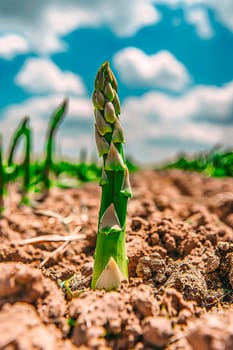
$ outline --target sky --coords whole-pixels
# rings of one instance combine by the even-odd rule
[[[233,141],[233,0],[227,0],[55,0],[9,0],[0,2],[0,132],[3,136],[5,152],[15,128],[25,115],[29,115],[33,134],[33,148],[35,153],[43,152],[45,134],[49,118],[55,108],[62,102],[65,97],[69,97],[69,107],[67,115],[57,134],[57,149],[60,155],[79,159],[81,150],[86,149],[90,157],[97,154],[94,135],[94,119],[91,98],[94,80],[97,70],[104,61],[108,60],[120,86],[118,90],[122,108],[120,119],[125,132],[125,153],[137,161],[144,163],[153,163],[169,159],[182,152],[190,154],[208,150],[218,144],[232,148]]]

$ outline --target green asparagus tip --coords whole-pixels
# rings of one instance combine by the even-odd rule
[[[62,104],[64,107],[67,107],[69,100],[68,98],[65,98]]]
[[[29,116],[25,116],[22,121],[22,128],[25,128],[29,122],[30,118]]]

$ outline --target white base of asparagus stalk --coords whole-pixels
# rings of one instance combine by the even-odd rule
[[[111,257],[108,263],[103,271],[99,277],[97,281],[96,286],[97,289],[101,289],[110,290],[117,289],[120,287],[121,283],[125,279],[113,257]]]

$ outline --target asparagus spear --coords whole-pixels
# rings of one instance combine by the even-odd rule
[[[0,133],[0,216],[4,209],[4,198],[3,200],[4,192],[4,185],[5,181],[3,166],[2,148],[2,136]]]
[[[10,145],[8,160],[8,167],[12,166],[13,162],[13,158],[15,154],[17,146],[18,146],[19,142],[19,140],[21,137],[25,132],[25,128],[27,128],[28,120],[29,122],[29,118],[30,117],[26,116],[20,122],[12,138]]]
[[[128,198],[132,197],[128,170],[125,161],[122,144],[124,140],[123,130],[119,120],[120,108],[120,104],[117,92],[118,87],[116,79],[110,68],[109,62],[104,62],[100,68],[95,79],[95,87],[93,95],[93,99],[95,120],[95,133],[96,143],[99,154],[103,159],[102,176],[100,180],[100,185],[102,188],[101,203],[99,213],[97,241],[95,255],[94,267],[91,286],[94,288],[109,290],[118,288],[123,280],[128,280],[128,263],[126,251],[126,215]]]
[[[42,179],[44,186],[44,195],[45,197],[48,193],[50,187],[50,183],[49,174],[52,169],[53,171],[54,165],[53,159],[54,147],[54,140],[58,127],[64,118],[67,110],[68,101],[66,98],[62,103],[54,112],[51,117],[49,126],[47,131],[46,140],[45,153],[45,157],[44,168],[42,172]]]
[[[30,184],[30,162],[31,140],[31,132],[29,124],[29,117],[27,116],[22,119],[22,120],[19,124],[13,136],[10,146],[8,160],[8,168],[12,167],[13,163],[13,161],[17,148],[22,137],[26,138],[25,139],[25,154],[23,162],[21,167],[23,168],[24,174],[21,203],[27,204],[29,201],[27,197]]]
[[[30,162],[31,142],[31,130],[29,124],[29,119],[27,119],[24,129],[25,143],[25,155],[23,163],[24,174],[23,185],[22,194],[22,198],[21,202],[25,204],[29,204],[28,193],[30,185]]]

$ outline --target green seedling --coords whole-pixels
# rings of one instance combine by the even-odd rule
[[[0,217],[4,209],[4,194],[5,182],[4,169],[3,165],[2,146],[2,135],[0,135]]]
[[[7,168],[6,167],[7,178],[8,182],[14,180],[18,177],[20,170],[18,165],[13,163],[14,158],[21,140],[21,139],[25,132],[29,118],[26,116],[20,122],[13,135],[10,144],[8,153]]]
[[[23,183],[22,194],[22,198],[21,203],[25,204],[29,204],[28,193],[30,185],[30,162],[31,142],[31,131],[29,125],[29,119],[25,125],[24,131],[25,141],[25,155],[23,163],[24,174]]]
[[[29,117],[25,116],[20,122],[14,133],[11,141],[10,144],[8,159],[8,167],[10,167],[13,165],[13,161],[16,151],[17,148],[19,144],[19,141],[21,137],[25,132],[26,127],[27,129],[28,120],[29,122]]]
[[[105,62],[100,68],[96,77],[93,98],[95,121],[95,135],[98,152],[103,159],[102,176],[100,180],[100,185],[102,189],[101,201],[99,213],[97,238],[93,273],[91,285],[93,289],[101,289],[110,290],[119,288],[123,280],[128,280],[128,263],[126,251],[126,215],[128,198],[132,196],[129,179],[129,175],[124,156],[122,144],[124,140],[123,130],[119,120],[120,108],[120,104],[117,92],[118,87],[117,82],[108,62]]]
[[[45,157],[44,168],[42,174],[42,180],[44,187],[44,196],[46,196],[47,195],[51,184],[49,175],[51,170],[53,170],[54,163],[53,161],[53,157],[55,145],[55,135],[59,126],[64,118],[65,114],[67,110],[68,101],[66,98],[61,105],[55,110],[51,117],[49,126],[47,132],[45,147]]]
[[[23,162],[20,167],[23,171],[23,177],[22,196],[21,203],[28,204],[28,193],[30,185],[30,163],[31,141],[31,131],[29,125],[29,117],[24,117],[20,123],[13,136],[10,146],[9,154],[8,159],[8,165],[7,169],[8,171],[8,175],[14,173],[13,177],[14,179],[18,176],[18,172],[19,168],[14,169],[13,161],[20,141],[24,136],[25,142],[25,154]]]

